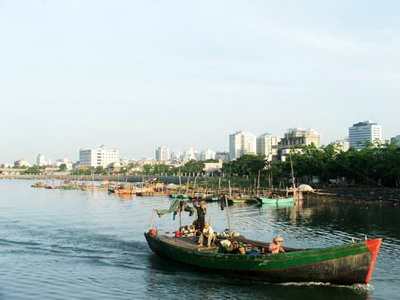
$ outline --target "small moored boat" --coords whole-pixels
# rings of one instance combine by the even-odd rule
[[[276,205],[287,203],[293,203],[294,201],[294,197],[278,198],[265,198],[257,197],[256,199],[259,204],[278,204]]]

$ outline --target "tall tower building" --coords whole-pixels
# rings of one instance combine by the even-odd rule
[[[215,159],[216,155],[216,152],[210,149],[206,149],[206,150],[201,151],[200,156],[200,160],[203,161],[208,160]]]
[[[165,147],[158,147],[156,150],[156,160],[159,161],[169,161],[171,159],[170,150],[169,148]]]
[[[40,166],[45,166],[47,164],[45,158],[46,157],[42,154],[39,154],[37,157],[37,165]]]
[[[268,161],[272,161],[272,158],[277,155],[278,151],[277,147],[280,140],[278,136],[270,134],[269,132],[257,137],[257,154],[262,155],[264,155]]]
[[[230,150],[230,160],[234,160],[245,154],[256,154],[257,152],[256,146],[257,144],[257,139],[256,135],[246,131],[239,131],[229,136]]]
[[[365,148],[365,142],[369,142],[377,144],[382,142],[382,126],[377,124],[378,123],[373,123],[369,121],[360,122],[355,124],[349,128],[349,138],[350,148],[361,149]]]
[[[184,162],[192,160],[197,160],[196,152],[193,148],[189,148],[184,151],[182,159]]]

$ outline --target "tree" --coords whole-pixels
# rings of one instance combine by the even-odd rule
[[[227,163],[223,163],[223,172],[228,174],[240,176],[254,177],[258,176],[259,171],[265,169],[266,163],[265,156],[259,155],[253,155],[247,154],[249,155],[243,155],[235,160]]]
[[[101,166],[97,166],[94,171],[95,174],[107,175],[109,173],[108,170]]]
[[[67,170],[67,165],[64,163],[59,166],[59,171],[63,172]]]

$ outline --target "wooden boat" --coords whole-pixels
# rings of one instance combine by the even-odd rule
[[[347,285],[370,282],[382,239],[377,239],[345,245],[316,249],[290,249],[285,247],[287,253],[246,255],[240,254],[229,254],[219,253],[218,247],[208,248],[196,248],[197,237],[188,237],[176,238],[163,235],[157,235],[156,230],[150,230],[145,237],[151,249],[157,254],[168,259],[197,268],[226,274],[247,279],[278,283],[287,282],[321,282]],[[242,242],[267,248],[268,244],[242,238]]]
[[[114,193],[118,195],[135,195],[137,191],[134,189],[117,188],[109,188],[108,191],[110,193]]]
[[[294,197],[278,198],[265,198],[257,197],[256,200],[261,204],[278,204],[289,203],[293,203],[294,201]]]
[[[228,196],[228,201],[231,201],[233,203],[244,203],[251,202],[254,198],[249,195],[243,195],[241,196]]]
[[[204,200],[207,202],[218,202],[222,201],[219,199],[221,198],[217,196],[213,196],[211,197],[206,197]]]
[[[275,209],[288,208],[295,207],[295,203],[293,202],[289,202],[285,203],[270,203],[258,204],[260,208],[271,209]]]

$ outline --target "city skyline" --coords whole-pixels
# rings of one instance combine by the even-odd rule
[[[25,156],[33,161],[39,152],[53,159],[63,157],[77,158],[76,149],[104,144],[120,149],[122,157],[153,157],[155,147],[162,145],[178,149],[206,147],[217,150],[228,150],[226,136],[239,129],[260,134],[265,130],[281,137],[288,128],[314,128],[322,134],[322,144],[343,139],[354,122],[371,119],[384,127],[384,140],[400,134],[396,111],[400,108],[399,95],[400,27],[397,21],[400,3],[390,1],[384,5],[371,1],[356,2],[338,1],[327,3],[312,1],[306,4],[291,0],[277,5],[272,1],[253,1],[240,3],[204,1],[200,3],[174,1],[154,2],[122,1],[117,4],[106,1],[85,2],[77,1],[59,2],[3,1],[0,10],[0,103],[3,109],[0,138],[3,146],[0,150],[0,161],[13,161]]]
[[[229,153],[232,157],[232,137],[239,134],[239,135],[244,133],[253,136],[254,140],[253,151],[246,151],[238,156],[234,155],[234,160],[243,154],[263,154],[259,152],[266,151],[260,149],[259,138],[263,139],[267,136],[276,137],[277,139],[276,146],[282,142],[286,143],[287,135],[296,132],[307,134],[316,134],[318,138],[318,141],[312,139],[305,144],[316,143],[317,148],[331,143],[339,143],[343,148],[343,142],[345,141],[349,142],[350,137],[349,134],[354,125],[369,123],[372,121],[366,120],[348,127],[348,135],[341,139],[330,141],[326,143],[319,143],[321,134],[313,128],[304,129],[303,127],[289,128],[280,136],[268,132],[266,133],[256,134],[243,130],[237,130],[229,134],[227,138],[227,146],[223,149],[212,149],[206,145],[199,148],[187,147],[180,149],[167,147],[166,145],[153,147],[153,154],[148,156],[138,156],[140,155],[127,156],[121,155],[120,160],[143,160],[152,159],[160,161],[164,161],[166,159],[160,159],[159,152],[162,149],[168,151],[168,154],[164,154],[172,160],[185,161],[192,159],[199,160],[214,159],[212,156],[205,159],[201,158],[205,152],[211,151],[213,156],[219,153]],[[40,153],[35,156],[36,161],[38,161],[40,156],[44,160],[49,159],[49,162],[70,159],[70,157],[57,155],[49,158],[46,154]],[[26,157],[18,156],[18,159],[7,161],[4,160],[0,162],[10,164],[18,160],[25,160],[29,162],[35,161]],[[71,162],[79,162],[79,158],[85,147],[80,147],[78,151],[78,158],[76,159],[72,156]],[[399,135],[386,139],[381,139],[381,142],[390,142],[399,137]],[[123,153],[127,151],[122,151],[113,146],[111,150],[118,152],[118,157],[120,152]],[[97,147],[91,147],[98,149],[105,148],[106,144],[102,144]],[[274,150],[269,149],[270,153],[267,157],[272,154],[272,151],[276,152],[278,148]],[[380,130],[380,134],[382,134],[382,127],[379,123]],[[347,151],[349,147],[344,147],[345,151]],[[378,125],[375,122],[370,124]],[[178,153],[179,158],[175,157]]]

